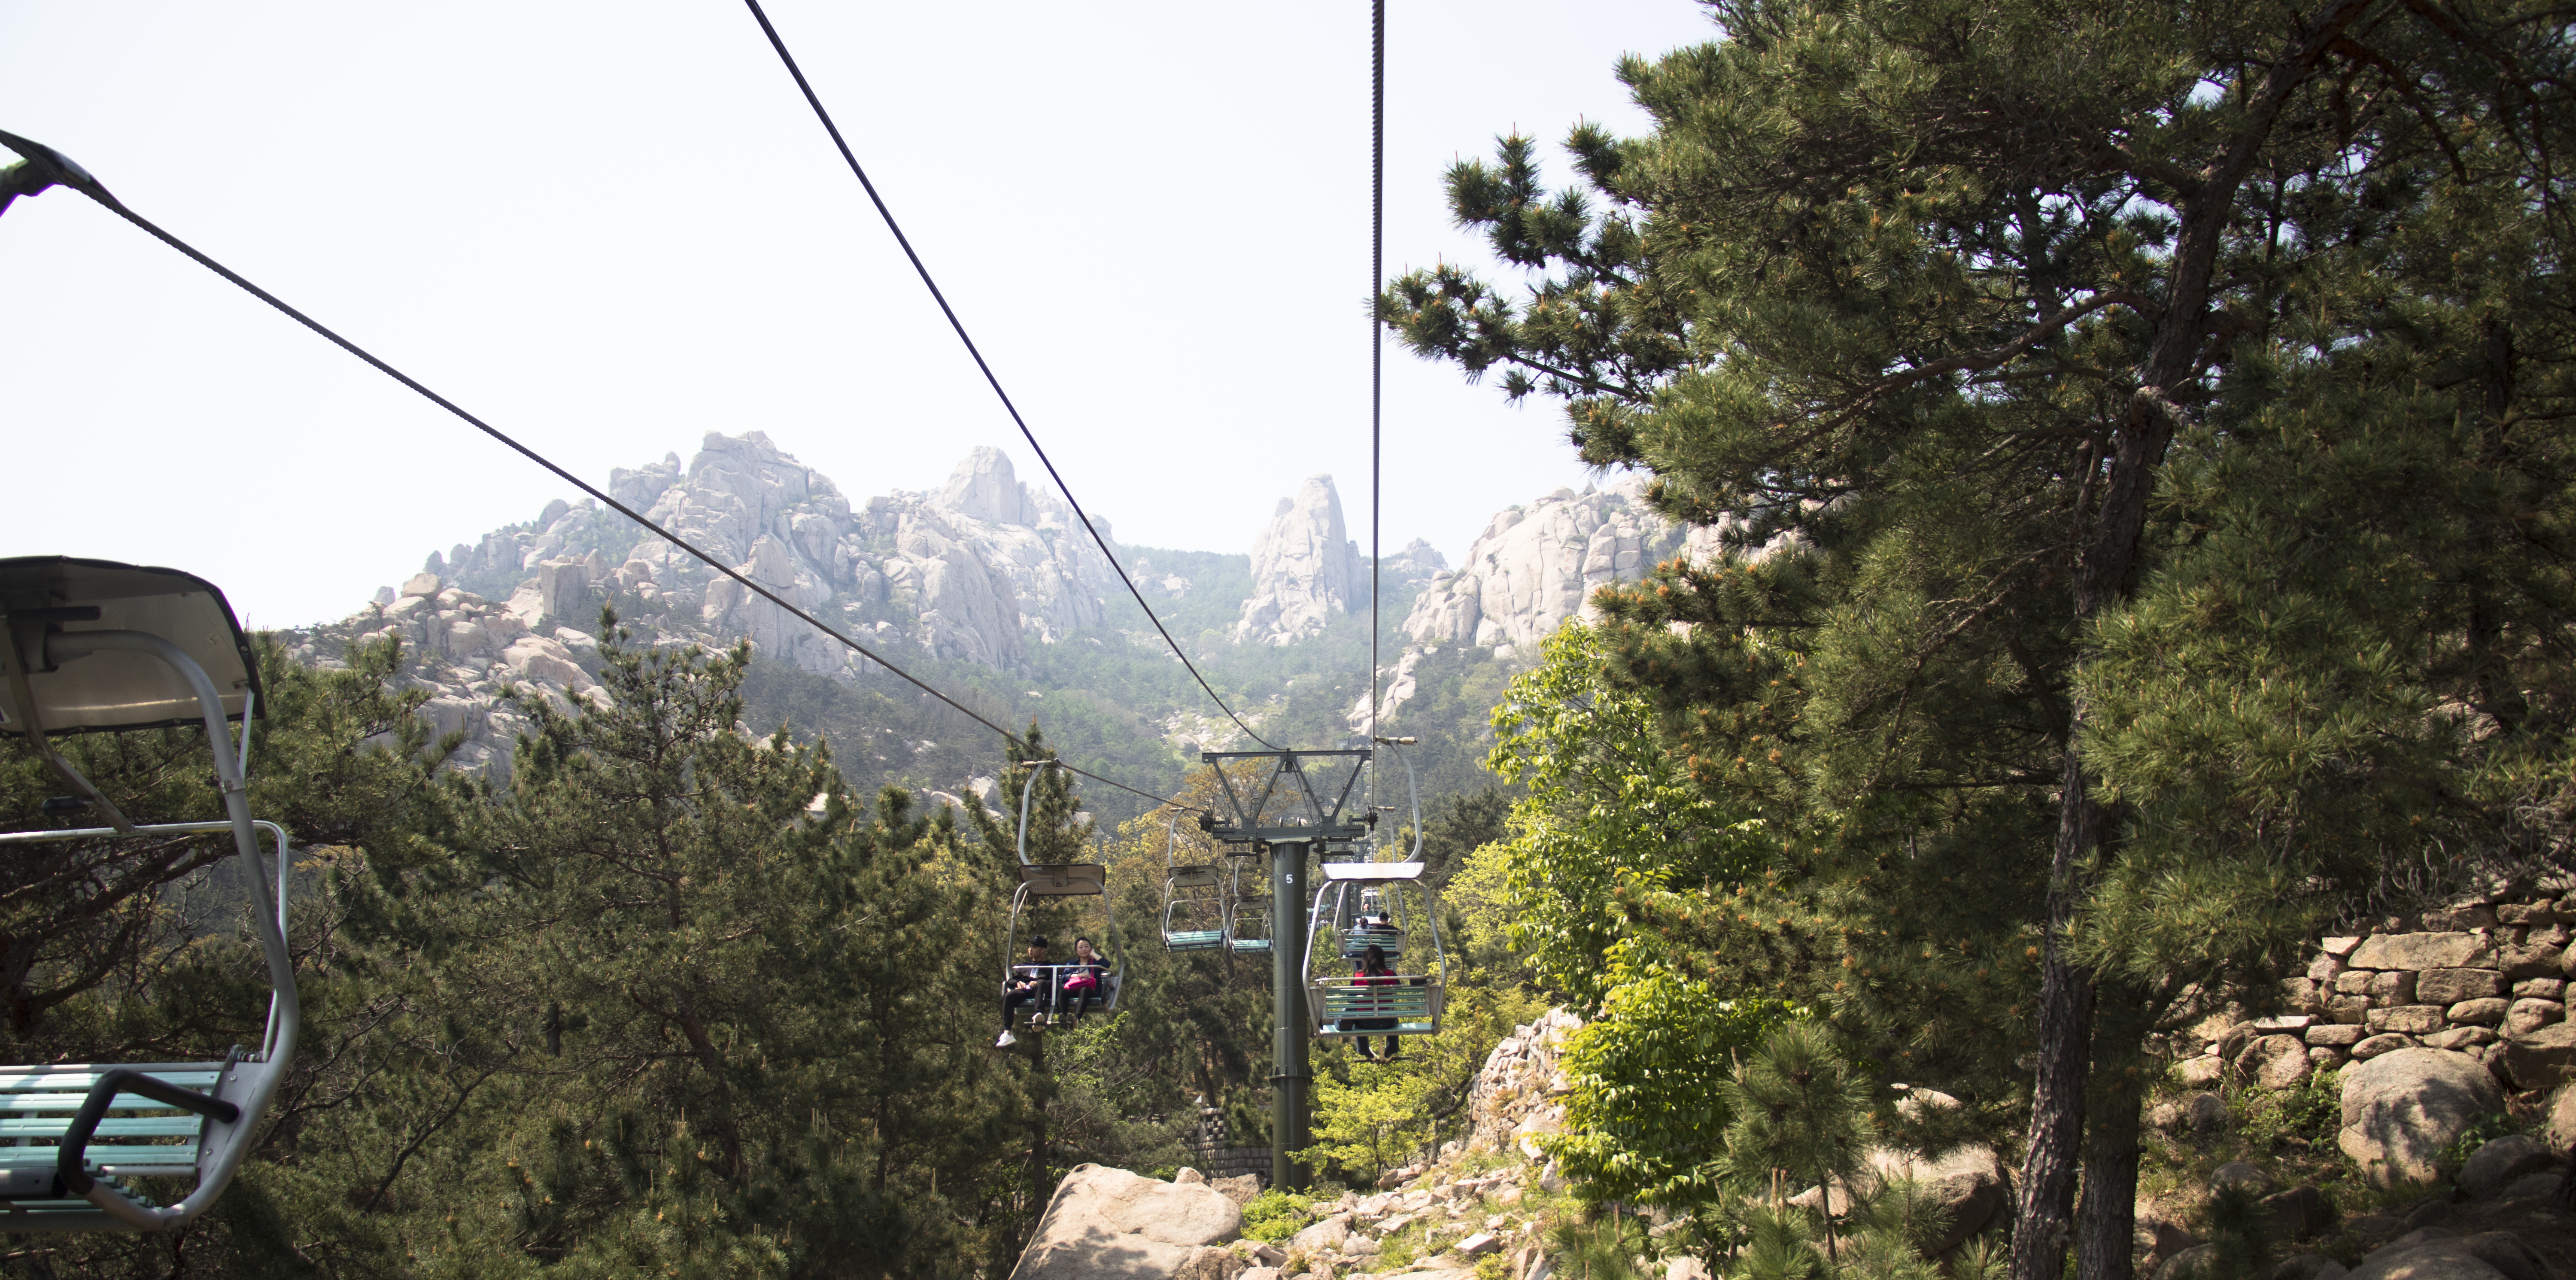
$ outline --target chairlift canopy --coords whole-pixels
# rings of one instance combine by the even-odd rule
[[[134,631],[158,636],[178,646],[212,680],[226,718],[239,720],[258,692],[251,647],[221,590],[200,578],[177,570],[63,556],[0,558],[0,611],[5,611],[10,639],[25,666],[35,724],[48,733],[196,726],[204,723],[201,703],[190,683],[169,664],[148,653],[130,650],[97,651],[70,662],[49,661],[46,648],[86,631]],[[0,699],[0,731],[23,735],[31,728],[13,689]]]

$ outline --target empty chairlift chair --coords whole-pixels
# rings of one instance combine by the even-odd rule
[[[219,1062],[0,1065],[0,1135],[15,1140],[0,1152],[0,1231],[162,1231],[194,1218],[219,1197],[237,1170],[293,1054],[301,1011],[285,941],[288,837],[279,826],[250,816],[243,761],[258,689],[249,647],[228,604],[213,585],[178,571],[62,557],[0,559],[0,622],[6,622],[5,682],[0,682],[0,730],[24,738],[75,792],[69,808],[94,813],[108,825],[0,834],[0,845],[77,840],[158,839],[229,832],[272,989],[266,1032],[256,1054],[235,1049]],[[194,725],[203,724],[225,813],[215,821],[133,823],[53,748],[46,735]],[[172,1179],[191,1184],[178,1202],[163,1207],[130,1184],[135,1178]],[[274,845],[274,892],[258,847],[262,831]],[[227,725],[243,722],[238,747]]]
[[[1169,952],[1213,951],[1225,947],[1229,911],[1224,882],[1220,878],[1220,868],[1212,863],[1175,864],[1174,857],[1178,838],[1176,817],[1167,831],[1166,868],[1161,934]]]
[[[1424,863],[1399,863],[1331,863],[1319,867],[1323,877],[1311,909],[1305,980],[1311,1021],[1319,1038],[1435,1035],[1445,1000],[1446,960],[1434,892],[1423,880]],[[1388,899],[1417,899],[1398,908],[1426,926],[1416,931],[1426,944],[1409,950],[1400,939],[1389,949],[1379,934],[1340,948],[1329,948],[1326,935],[1337,932],[1335,921],[1355,917],[1360,896],[1372,888]],[[1383,978],[1362,978],[1339,972],[1318,976],[1315,971],[1317,950],[1362,955],[1371,941],[1380,941],[1392,972]]]
[[[1017,843],[1020,881],[1014,892],[1006,935],[1002,987],[1006,992],[1014,978],[1044,978],[1049,997],[1037,1005],[1052,1021],[1066,1013],[1116,1012],[1123,983],[1123,952],[1117,939],[1114,914],[1106,888],[1106,867],[1096,863],[1037,864],[1029,861],[1026,844],[1031,799],[1038,785],[1034,771],[1023,792]],[[1107,972],[1098,975],[1098,987],[1080,996],[1066,992],[1065,982],[1083,967],[1070,957],[1032,966],[1018,957],[1022,927],[1033,907],[1050,899],[1095,899],[1100,905],[1102,924],[1099,935]],[[1061,766],[1057,760],[1027,761],[1021,766],[1032,770]],[[1017,1040],[1007,1029],[995,1047],[1007,1047]]]
[[[1245,894],[1240,877],[1245,864],[1254,858],[1248,847],[1241,853],[1228,852],[1234,867],[1230,870],[1227,913],[1226,946],[1234,954],[1267,955],[1272,952],[1274,921],[1271,897],[1266,893]]]

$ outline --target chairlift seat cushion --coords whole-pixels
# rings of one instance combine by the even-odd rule
[[[1208,950],[1223,946],[1224,934],[1222,930],[1167,931],[1164,938],[1168,949],[1174,951]]]
[[[133,630],[164,637],[188,653],[212,680],[227,716],[238,719],[257,688],[251,648],[222,592],[204,580],[176,570],[61,556],[0,558],[0,606],[19,622],[11,631],[53,625],[68,634],[99,630]],[[38,721],[48,733],[200,725],[203,712],[191,686],[166,664],[146,652],[103,651],[62,663],[52,670],[29,669],[29,685]],[[6,682],[0,682],[0,731],[24,735],[27,725]]]
[[[1320,998],[1315,1014],[1317,1034],[1324,1037],[1367,1035],[1427,1035],[1436,1032],[1434,986],[1410,984],[1410,980],[1400,985],[1326,985],[1316,990]]]

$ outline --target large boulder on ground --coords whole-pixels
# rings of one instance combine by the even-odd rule
[[[1927,1255],[1938,1256],[1986,1228],[2007,1200],[2008,1178],[2002,1159],[1992,1147],[1972,1143],[1957,1147],[1932,1160],[1887,1148],[1872,1148],[1866,1156],[1870,1174],[1882,1182],[1908,1178],[1920,1186],[1945,1215],[1945,1231],[1924,1245]]]
[[[2553,1268],[2527,1244],[2509,1232],[2485,1232],[2462,1237],[2407,1238],[2396,1241],[2369,1255],[2353,1273],[2352,1280],[2491,1280],[2558,1280]]]
[[[2342,1077],[2340,1149],[2363,1167],[2366,1175],[2380,1182],[2428,1182],[2438,1176],[2435,1159],[2443,1147],[2458,1139],[2479,1116],[2503,1109],[2502,1093],[2493,1075],[2476,1059],[2461,1053],[2429,1049],[2399,1049],[2345,1070]]]
[[[1013,1280],[1191,1280],[1210,1263],[1199,1251],[1237,1238],[1242,1211],[1234,1201],[1204,1184],[1177,1185],[1098,1165],[1084,1163],[1067,1174],[1055,1192],[1033,1238],[1012,1274]]]
[[[2495,1139],[2481,1146],[2465,1163],[2458,1176],[2460,1189],[2472,1198],[2484,1198],[2495,1194],[2518,1179],[2530,1174],[2555,1170],[2561,1157],[2537,1138],[2520,1133]]]

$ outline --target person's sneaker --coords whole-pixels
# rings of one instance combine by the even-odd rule
[[[995,1043],[995,1048],[1006,1048],[1010,1047],[1018,1042],[1018,1037],[1011,1031],[1006,1029],[999,1037]]]
[[[1045,1013],[1036,1013],[1031,1016],[1029,1023],[1032,1030],[1043,1030],[1050,1024]]]

